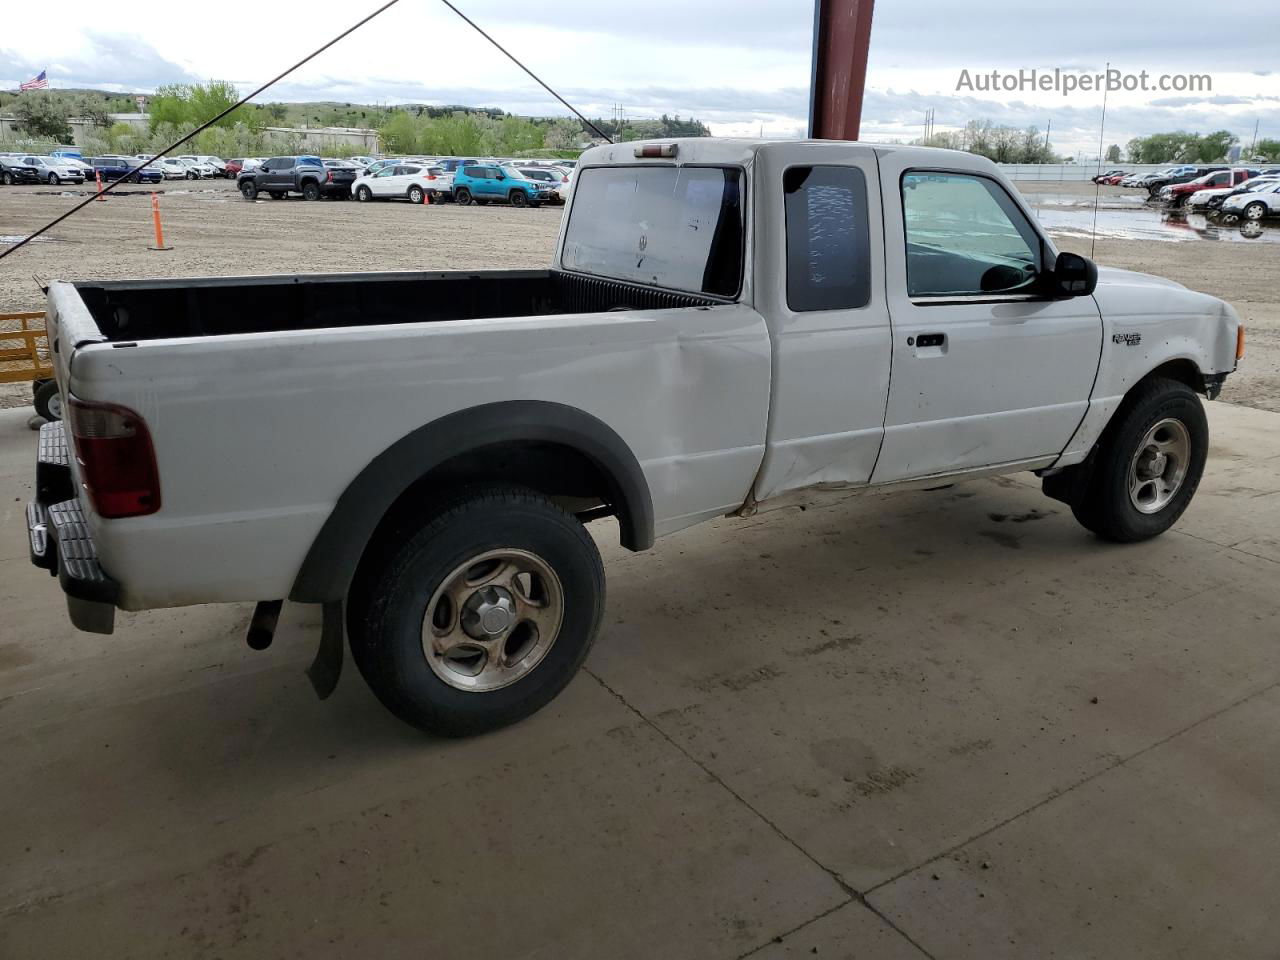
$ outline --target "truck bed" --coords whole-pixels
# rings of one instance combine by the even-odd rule
[[[101,332],[109,341],[132,341],[486,318],[502,318],[713,305],[721,301],[699,295],[674,292],[555,270],[412,272],[211,278],[81,283],[74,285]]]

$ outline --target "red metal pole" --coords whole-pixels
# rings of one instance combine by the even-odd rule
[[[852,140],[858,139],[867,65],[874,0],[815,0],[814,32],[809,127],[809,137],[819,139]]]

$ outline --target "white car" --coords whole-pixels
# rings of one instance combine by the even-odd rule
[[[375,162],[376,158],[370,156],[360,155],[358,156],[352,156],[347,159],[363,168],[367,168],[370,165]]]
[[[213,176],[222,177],[225,172],[225,161],[217,157],[209,156],[181,155],[179,159],[193,162],[213,169]]]
[[[82,164],[72,162],[70,158],[26,155],[20,158],[24,165],[36,168],[42,181],[52,185],[57,185],[63,182],[69,182],[79,184],[86,180]]]
[[[187,158],[179,157],[178,160],[182,163],[186,165],[188,171],[187,176],[190,179],[199,179],[212,178],[219,175],[219,171],[209,164]]]
[[[1280,215],[1280,179],[1269,183],[1257,190],[1228,197],[1223,203],[1221,210],[1224,215],[1235,215],[1247,220],[1259,220],[1265,217]]]
[[[1244,353],[1239,316],[1228,303],[1161,278],[1098,266],[1057,246],[996,164],[970,152],[862,143],[691,138],[611,144],[587,150],[551,262],[543,269],[488,269],[483,243],[466,255],[467,270],[68,282],[50,281],[46,316],[56,382],[68,420],[42,426],[27,522],[32,563],[55,573],[75,626],[109,634],[117,611],[218,602],[258,602],[247,641],[258,650],[268,645],[284,600],[324,606],[321,651],[311,675],[322,696],[334,690],[345,645],[377,697],[403,721],[437,733],[468,735],[514,722],[552,700],[583,664],[604,616],[605,569],[587,523],[613,516],[622,546],[638,552],[691,525],[874,490],[911,489],[1029,471],[1099,539],[1134,544],[1169,530],[1193,500],[1208,456],[1211,430],[1199,397],[1215,398]],[[1063,546],[1060,529],[1024,558],[1032,566]],[[1100,571],[1127,563],[1080,544]],[[851,572],[832,569],[830,589],[844,589]],[[726,646],[739,624],[726,617]]]
[[[553,192],[554,201],[563,204],[568,201],[572,188],[572,178],[571,171],[557,166],[530,166],[522,165],[516,168],[528,179],[546,184]]]
[[[166,157],[158,160],[157,163],[163,174],[166,179],[191,179],[191,171],[185,162],[177,158],[173,158]]]
[[[1238,192],[1243,193],[1256,192],[1271,184],[1280,181],[1280,174],[1266,174],[1250,179],[1243,185],[1202,190],[1190,195],[1186,202],[1187,209],[1194,211],[1201,212],[1206,210],[1219,208],[1226,199]]]
[[[453,175],[444,171],[441,167],[406,162],[384,166],[378,172],[358,177],[352,184],[352,194],[357,201],[365,202],[376,199],[406,199],[414,203],[421,203],[428,195],[433,201],[453,196]]]

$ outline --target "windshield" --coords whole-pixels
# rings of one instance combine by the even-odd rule
[[[562,255],[563,268],[674,289],[728,297],[736,296],[741,286],[744,230],[741,169],[726,167],[641,166],[588,168],[579,173]]]

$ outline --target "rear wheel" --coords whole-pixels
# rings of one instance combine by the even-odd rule
[[[400,719],[421,729],[450,736],[464,736],[503,726],[530,715],[555,697],[578,671],[598,631],[605,595],[603,567],[595,543],[578,520],[530,489],[493,485],[458,491],[429,516],[410,525],[376,568],[361,572],[348,603],[348,626],[353,659],[378,699]]]
[[[370,188],[366,185],[362,185],[357,188],[355,195],[358,202],[369,202],[372,198],[372,194]]]
[[[258,189],[255,183],[251,180],[245,180],[240,185],[240,191],[244,199],[252,201],[256,199],[258,195]]]
[[[1139,385],[1121,407],[1099,446],[1090,483],[1071,508],[1077,520],[1101,538],[1117,542],[1135,542],[1155,537],[1171,527],[1187,508],[1199,484],[1207,456],[1208,426],[1200,400],[1190,388],[1180,382],[1158,377]]]
[[[471,205],[473,202],[473,196],[467,188],[459,188],[456,192],[455,198],[457,203],[460,205]]]
[[[321,191],[319,185],[314,182],[307,182],[302,187],[302,195],[304,200],[311,201],[315,201],[321,199]]]
[[[4,185],[12,185],[14,181],[12,175],[8,171],[0,172],[0,182]]]

